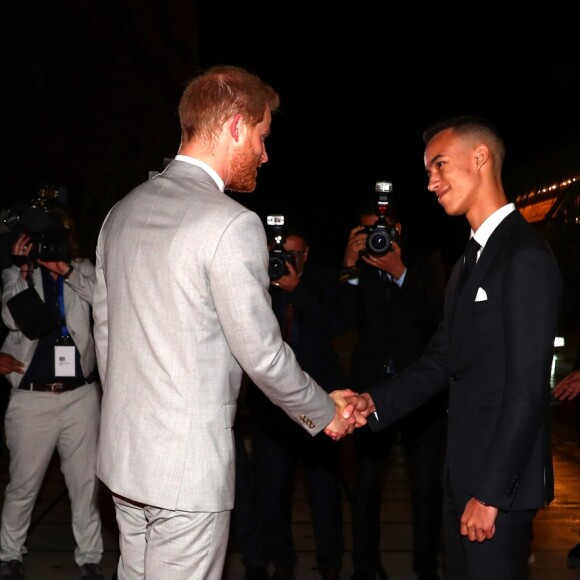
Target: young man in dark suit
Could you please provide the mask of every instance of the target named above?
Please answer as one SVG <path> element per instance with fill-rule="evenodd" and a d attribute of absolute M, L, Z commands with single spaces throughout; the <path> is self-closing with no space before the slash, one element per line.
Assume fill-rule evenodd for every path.
<path fill-rule="evenodd" d="M 516 580 L 525 579 L 535 513 L 553 499 L 553 471 L 549 422 L 551 362 L 561 302 L 562 280 L 557 262 L 547 243 L 506 198 L 501 178 L 505 147 L 495 128 L 484 118 L 463 116 L 445 120 L 427 129 L 424 134 L 425 148 L 424 160 L 429 188 L 449 215 L 465 215 L 479 248 L 477 261 L 461 290 L 459 286 L 464 261 L 462 256 L 453 268 L 446 291 L 444 319 L 423 356 L 395 378 L 372 386 L 365 395 L 370 429 L 379 431 L 449 386 L 447 461 L 444 494 L 444 527 L 447 580 Z"/>

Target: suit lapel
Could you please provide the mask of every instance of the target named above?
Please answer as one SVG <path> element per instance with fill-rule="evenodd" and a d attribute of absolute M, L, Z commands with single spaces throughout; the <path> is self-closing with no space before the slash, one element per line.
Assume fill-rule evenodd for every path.
<path fill-rule="evenodd" d="M 461 257 L 456 263 L 451 275 L 449 285 L 450 298 L 452 306 L 448 311 L 450 332 L 449 339 L 452 353 L 456 354 L 462 344 L 466 341 L 469 331 L 474 331 L 470 326 L 471 313 L 474 307 L 476 294 L 479 287 L 485 288 L 485 280 L 490 268 L 504 248 L 510 237 L 514 225 L 523 219 L 520 213 L 516 210 L 509 214 L 498 226 L 487 241 L 478 261 L 460 296 L 457 296 L 456 288 L 459 277 Z"/>

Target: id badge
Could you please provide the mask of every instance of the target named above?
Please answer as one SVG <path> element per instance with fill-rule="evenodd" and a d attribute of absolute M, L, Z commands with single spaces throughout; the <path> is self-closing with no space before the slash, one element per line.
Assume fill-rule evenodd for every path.
<path fill-rule="evenodd" d="M 55 346 L 55 377 L 70 377 L 76 375 L 75 362 L 75 346 Z"/>

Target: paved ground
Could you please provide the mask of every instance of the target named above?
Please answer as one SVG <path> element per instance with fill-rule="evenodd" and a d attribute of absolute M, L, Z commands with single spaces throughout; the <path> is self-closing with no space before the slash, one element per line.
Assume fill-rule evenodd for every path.
<path fill-rule="evenodd" d="M 552 408 L 554 420 L 553 433 L 556 482 L 556 500 L 547 508 L 542 510 L 535 521 L 533 551 L 534 561 L 530 566 L 530 580 L 549 580 L 580 579 L 580 570 L 567 569 L 566 554 L 580 540 L 580 446 L 578 436 L 578 406 L 573 403 L 555 403 Z M 48 474 L 34 513 L 27 544 L 28 552 L 24 561 L 27 580 L 59 580 L 80 578 L 72 556 L 74 545 L 70 527 L 70 507 L 56 457 Z M 385 474 L 385 487 L 381 509 L 383 562 L 391 580 L 415 580 L 410 568 L 411 532 L 411 516 L 405 459 L 399 446 L 396 446 Z M 297 472 L 294 508 L 294 529 L 299 558 L 297 576 L 299 580 L 314 580 L 319 577 L 314 564 L 312 530 L 300 472 Z M 118 554 L 117 533 L 112 504 L 104 489 L 100 501 L 104 524 L 105 552 L 102 567 L 107 580 L 114 578 Z M 243 568 L 235 546 L 231 545 L 223 580 L 243 580 Z M 345 494 L 344 507 L 346 551 L 342 579 L 348 580 L 351 570 L 350 510 Z M 349 467 L 349 446 L 346 440 L 344 447 L 345 483 L 352 482 L 352 471 Z M 7 459 L 5 455 L 0 458 L 0 492 L 4 489 L 7 479 Z M 441 580 L 445 578 L 444 562 L 442 558 L 440 573 Z"/>

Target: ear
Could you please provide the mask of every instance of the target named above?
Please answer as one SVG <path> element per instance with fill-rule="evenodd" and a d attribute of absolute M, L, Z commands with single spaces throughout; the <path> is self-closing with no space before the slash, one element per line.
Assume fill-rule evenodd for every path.
<path fill-rule="evenodd" d="M 475 162 L 475 166 L 477 170 L 481 169 L 485 164 L 488 160 L 490 155 L 489 147 L 484 143 L 478 145 L 475 149 L 474 156 Z"/>
<path fill-rule="evenodd" d="M 305 262 L 308 258 L 309 246 L 306 246 L 304 250 L 304 255 L 303 253 L 304 259 Z"/>
<path fill-rule="evenodd" d="M 236 114 L 232 119 L 230 126 L 230 133 L 236 142 L 240 139 L 240 137 L 242 130 L 242 126 L 244 122 L 244 117 L 240 114 Z"/>

